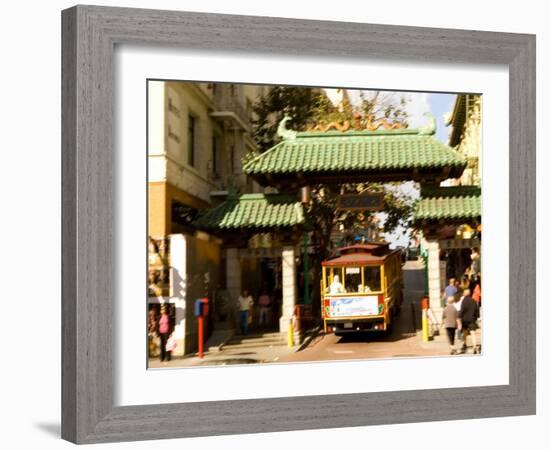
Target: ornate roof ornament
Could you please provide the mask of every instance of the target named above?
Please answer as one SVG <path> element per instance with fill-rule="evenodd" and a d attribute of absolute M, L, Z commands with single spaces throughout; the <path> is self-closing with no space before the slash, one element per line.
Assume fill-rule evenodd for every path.
<path fill-rule="evenodd" d="M 325 123 L 319 123 L 312 127 L 310 127 L 309 131 L 319 131 L 323 132 L 330 131 L 337 131 L 344 132 L 350 130 L 351 125 L 349 121 L 345 120 L 344 122 L 333 121 L 327 124 Z"/>
<path fill-rule="evenodd" d="M 291 121 L 291 117 L 287 115 L 285 115 L 283 119 L 281 121 L 278 126 L 277 132 L 277 136 L 278 136 L 285 140 L 292 140 L 296 138 L 297 132 L 293 130 L 290 130 L 286 128 L 286 124 L 290 119 Z"/>
<path fill-rule="evenodd" d="M 394 130 L 406 128 L 402 123 L 398 122 L 391 122 L 384 118 L 375 121 L 373 114 L 367 116 L 364 122 L 364 129 L 370 131 L 377 131 L 381 127 L 386 130 Z"/>
<path fill-rule="evenodd" d="M 308 131 L 321 131 L 319 132 L 336 131 L 344 132 L 351 131 L 372 131 L 385 130 L 389 131 L 405 129 L 407 126 L 401 122 L 391 121 L 386 118 L 375 120 L 375 116 L 371 114 L 363 116 L 357 112 L 353 116 L 353 125 L 349 120 L 339 121 L 333 121 L 328 124 L 324 122 L 318 123 L 309 127 Z"/>
<path fill-rule="evenodd" d="M 427 112 L 423 114 L 429 119 L 428 123 L 418 128 L 418 134 L 421 135 L 434 135 L 436 132 L 436 121 L 435 117 L 430 113 L 432 112 Z"/>

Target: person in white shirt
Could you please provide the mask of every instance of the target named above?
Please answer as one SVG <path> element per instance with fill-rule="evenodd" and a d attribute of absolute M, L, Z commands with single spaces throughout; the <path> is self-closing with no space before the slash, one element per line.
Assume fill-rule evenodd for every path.
<path fill-rule="evenodd" d="M 334 275 L 333 282 L 330 284 L 329 289 L 329 293 L 332 294 L 337 294 L 346 293 L 342 284 L 339 280 L 339 276 L 338 275 Z"/>
<path fill-rule="evenodd" d="M 470 289 L 464 289 L 463 293 L 459 300 L 455 303 L 454 304 L 455 309 L 456 307 L 457 312 L 460 312 L 463 299 L 464 299 L 464 297 L 472 295 Z"/>
<path fill-rule="evenodd" d="M 246 288 L 238 298 L 239 316 L 239 323 L 241 330 L 242 335 L 246 336 L 248 333 L 248 319 L 250 312 L 250 310 L 254 303 L 252 297 L 247 292 Z"/>
<path fill-rule="evenodd" d="M 453 304 L 455 305 L 453 305 L 457 311 L 457 313 L 460 313 L 461 308 L 464 297 L 472 295 L 470 289 L 464 289 L 462 295 L 458 301 Z M 458 338 L 461 340 L 463 339 L 462 334 L 462 330 L 459 328 L 457 331 Z"/>

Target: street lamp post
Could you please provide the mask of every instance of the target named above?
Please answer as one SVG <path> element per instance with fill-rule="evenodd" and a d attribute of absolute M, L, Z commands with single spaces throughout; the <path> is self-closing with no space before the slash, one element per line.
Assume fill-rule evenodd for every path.
<path fill-rule="evenodd" d="M 304 304 L 310 304 L 309 281 L 309 267 L 308 244 L 308 233 L 304 233 L 303 246 L 303 255 L 304 277 Z"/>

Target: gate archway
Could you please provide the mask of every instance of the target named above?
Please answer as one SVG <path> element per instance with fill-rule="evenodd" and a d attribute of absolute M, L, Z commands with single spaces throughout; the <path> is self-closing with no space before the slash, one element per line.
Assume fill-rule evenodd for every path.
<path fill-rule="evenodd" d="M 239 248 L 244 246 L 243 239 L 255 233 L 277 231 L 288 239 L 283 247 L 283 317 L 280 330 L 285 332 L 286 314 L 291 313 L 296 302 L 295 267 L 295 249 L 307 220 L 297 195 L 299 188 L 315 185 L 337 186 L 345 183 L 413 181 L 421 184 L 421 197 L 414 210 L 414 221 L 422 230 L 426 240 L 431 305 L 435 308 L 440 307 L 439 248 L 438 231 L 444 222 L 475 223 L 481 216 L 481 190 L 477 187 L 438 187 L 441 182 L 450 178 L 459 178 L 468 164 L 466 159 L 455 150 L 435 139 L 435 120 L 432 116 L 427 125 L 416 129 L 389 129 L 379 126 L 375 129 L 339 131 L 335 130 L 298 132 L 286 129 L 287 116 L 279 125 L 278 134 L 282 140 L 272 148 L 250 159 L 243 167 L 244 172 L 263 186 L 269 186 L 287 194 L 285 198 L 279 197 L 280 212 L 276 213 L 269 194 L 257 194 L 258 208 L 248 207 L 252 198 L 246 195 L 230 199 L 207 213 L 194 224 L 213 233 L 223 233 L 227 249 L 227 269 L 234 272 L 238 266 L 235 260 Z M 292 218 L 287 224 L 282 219 L 286 213 L 290 218 L 300 217 L 299 222 Z M 241 287 L 236 281 L 232 287 L 234 293 Z M 285 253 L 288 261 L 285 279 Z"/>

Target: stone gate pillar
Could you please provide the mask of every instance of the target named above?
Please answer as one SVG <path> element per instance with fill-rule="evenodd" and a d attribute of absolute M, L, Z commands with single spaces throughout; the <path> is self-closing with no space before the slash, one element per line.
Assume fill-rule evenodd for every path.
<path fill-rule="evenodd" d="M 180 356 L 184 354 L 186 349 L 187 321 L 187 309 L 189 301 L 187 294 L 187 243 L 186 236 L 182 234 L 174 234 L 169 236 L 170 244 L 170 275 L 169 302 L 175 305 L 175 319 L 174 338 L 177 343 L 176 349 L 171 353 L 175 356 Z"/>
<path fill-rule="evenodd" d="M 282 314 L 280 318 L 280 332 L 287 332 L 288 327 L 294 313 L 296 302 L 297 291 L 296 282 L 296 261 L 295 246 L 284 246 L 282 250 Z"/>
<path fill-rule="evenodd" d="M 435 314 L 438 314 L 442 308 L 441 290 L 442 292 L 440 265 L 440 250 L 439 241 L 436 239 L 427 241 L 428 259 L 428 283 L 430 307 Z"/>

